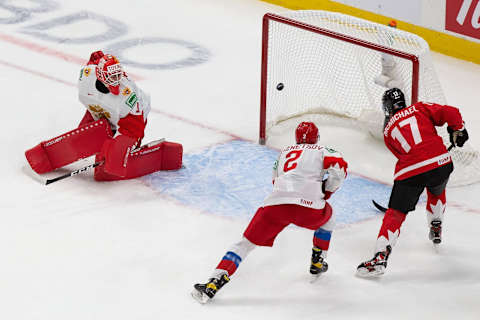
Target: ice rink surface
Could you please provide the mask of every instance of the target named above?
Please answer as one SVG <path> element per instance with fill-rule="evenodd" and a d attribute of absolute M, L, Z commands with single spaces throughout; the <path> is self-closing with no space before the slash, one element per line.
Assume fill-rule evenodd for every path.
<path fill-rule="evenodd" d="M 448 189 L 444 240 L 437 254 L 428 240 L 423 200 L 407 218 L 383 279 L 370 281 L 354 277 L 356 265 L 371 257 L 382 216 L 369 205 L 372 198 L 386 204 L 395 160 L 378 141 L 356 130 L 321 126 L 321 143 L 341 151 L 349 163 L 350 175 L 343 188 L 331 199 L 339 220 L 328 255 L 329 271 L 312 285 L 308 273 L 312 232 L 289 227 L 277 238 L 274 248 L 259 248 L 252 252 L 213 302 L 202 307 L 189 296 L 193 283 L 205 281 L 230 245 L 238 240 L 257 206 L 271 189 L 270 170 L 281 142 L 290 144 L 292 137 L 266 147 L 257 146 L 259 101 L 261 18 L 267 12 L 281 12 L 285 9 L 254 0 L 239 0 L 113 1 L 3 1 L 0 6 L 0 86 L 3 93 L 1 139 L 0 264 L 0 319 L 70 319 L 278 319 L 372 319 L 480 319 L 480 246 L 477 242 L 480 219 L 480 184 Z M 178 172 L 161 173 L 130 181 L 95 183 L 90 172 L 47 186 L 40 185 L 26 174 L 24 151 L 40 142 L 76 127 L 85 110 L 77 100 L 76 83 L 81 64 L 97 49 L 118 50 L 127 70 L 152 97 L 152 108 L 144 142 L 160 138 L 183 143 L 186 168 Z M 474 148 L 480 150 L 480 113 L 477 95 L 480 66 L 433 53 L 435 67 L 449 104 L 461 108 Z M 87 165 L 91 158 L 75 165 Z"/>

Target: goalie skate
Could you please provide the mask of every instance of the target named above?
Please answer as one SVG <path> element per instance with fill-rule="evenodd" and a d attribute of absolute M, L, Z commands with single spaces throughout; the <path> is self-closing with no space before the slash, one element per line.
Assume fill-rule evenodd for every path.
<path fill-rule="evenodd" d="M 219 279 L 215 278 L 211 278 L 207 283 L 203 284 L 195 284 L 194 289 L 191 293 L 192 297 L 200 303 L 204 304 L 211 300 L 215 295 L 226 283 L 230 281 L 229 277 L 225 274 L 223 274 Z"/>
<path fill-rule="evenodd" d="M 391 252 L 391 246 L 387 246 L 386 251 L 381 252 L 377 252 L 373 258 L 360 264 L 357 268 L 356 275 L 360 277 L 366 277 L 364 278 L 372 277 L 376 277 L 384 274 L 387 265 L 387 261 L 389 256 Z"/>

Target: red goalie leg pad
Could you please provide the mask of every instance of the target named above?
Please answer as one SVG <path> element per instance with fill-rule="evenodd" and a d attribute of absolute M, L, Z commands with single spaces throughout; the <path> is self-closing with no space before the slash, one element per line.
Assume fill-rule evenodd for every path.
<path fill-rule="evenodd" d="M 49 140 L 42 142 L 33 148 L 26 151 L 25 154 L 27 160 L 34 171 L 40 174 L 45 173 L 64 166 L 83 158 L 85 158 L 99 152 L 106 140 L 112 137 L 112 132 L 110 126 L 106 120 L 99 120 L 85 125 Z"/>
<path fill-rule="evenodd" d="M 51 164 L 46 151 L 43 146 L 43 143 L 39 143 L 38 145 L 26 151 L 25 155 L 31 167 L 35 172 L 40 174 L 50 172 L 54 169 Z"/>
<path fill-rule="evenodd" d="M 126 175 L 122 177 L 117 175 L 113 175 L 107 172 L 106 171 L 104 166 L 96 167 L 94 176 L 96 181 L 109 181 L 129 179 L 140 177 L 157 171 L 166 170 L 173 170 L 180 169 L 182 165 L 183 148 L 181 144 L 172 142 L 163 141 L 157 144 L 144 146 L 130 154 L 127 162 Z M 97 155 L 96 161 L 101 161 L 100 155 Z"/>

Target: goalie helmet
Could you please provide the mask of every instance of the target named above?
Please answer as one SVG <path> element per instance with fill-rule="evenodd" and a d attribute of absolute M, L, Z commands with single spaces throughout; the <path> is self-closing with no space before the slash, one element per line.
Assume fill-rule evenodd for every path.
<path fill-rule="evenodd" d="M 406 107 L 405 98 L 403 92 L 397 88 L 393 88 L 388 90 L 383 94 L 382 101 L 383 110 L 386 117 L 390 117 L 394 115 L 398 111 Z"/>
<path fill-rule="evenodd" d="M 118 95 L 120 82 L 124 74 L 123 68 L 118 60 L 115 56 L 109 54 L 105 54 L 102 58 L 100 58 L 96 67 L 96 75 L 97 79 L 107 86 L 111 93 Z"/>
<path fill-rule="evenodd" d="M 316 125 L 312 122 L 301 122 L 297 127 L 295 132 L 296 140 L 297 144 L 315 144 L 318 142 L 319 136 L 318 129 Z"/>

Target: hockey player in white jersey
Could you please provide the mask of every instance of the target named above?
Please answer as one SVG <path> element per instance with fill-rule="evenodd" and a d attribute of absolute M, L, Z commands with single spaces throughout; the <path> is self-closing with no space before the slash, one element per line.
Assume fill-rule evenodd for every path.
<path fill-rule="evenodd" d="M 205 303 L 214 297 L 218 290 L 226 284 L 237 269 L 239 265 L 256 246 L 272 246 L 277 235 L 287 226 L 291 223 L 314 231 L 310 273 L 316 276 L 328 270 L 326 258 L 331 236 L 335 222 L 335 215 L 327 200 L 342 184 L 347 174 L 347 164 L 337 151 L 318 145 L 318 129 L 313 122 L 303 122 L 298 125 L 295 134 L 297 144 L 285 147 L 280 154 L 273 168 L 273 191 L 264 201 L 263 206 L 259 208 L 246 229 L 241 240 L 233 245 L 225 254 L 213 272 L 207 283 L 194 285 L 192 296 L 201 303 Z"/>
<path fill-rule="evenodd" d="M 160 170 L 180 169 L 182 160 L 182 148 L 181 144 L 159 140 L 140 148 L 150 110 L 150 97 L 129 78 L 117 58 L 110 54 L 105 54 L 101 51 L 96 51 L 91 54 L 89 61 L 81 68 L 78 85 L 79 99 L 87 110 L 77 129 L 71 131 L 41 143 L 26 152 L 26 157 L 33 170 L 39 173 L 45 173 L 56 169 L 88 156 L 96 154 L 96 162 L 103 164 L 95 168 L 95 180 L 114 180 L 134 178 Z"/>

